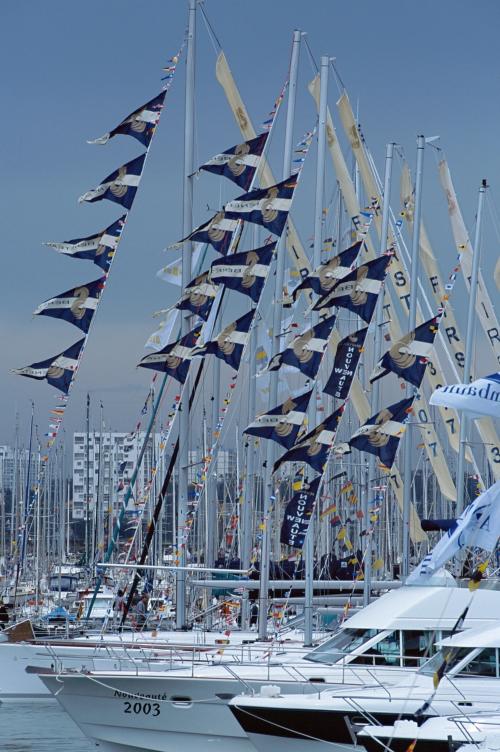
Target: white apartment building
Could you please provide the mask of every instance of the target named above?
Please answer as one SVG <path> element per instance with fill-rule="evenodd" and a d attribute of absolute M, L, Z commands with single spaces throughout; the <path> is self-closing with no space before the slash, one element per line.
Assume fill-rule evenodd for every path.
<path fill-rule="evenodd" d="M 145 436 L 145 432 L 139 432 L 133 435 L 116 432 L 90 432 L 87 448 L 87 435 L 84 431 L 73 434 L 73 453 L 72 458 L 73 474 L 73 519 L 85 519 L 87 506 L 87 488 L 88 490 L 88 512 L 92 515 L 97 498 L 106 509 L 111 505 L 115 509 L 121 505 L 130 479 L 134 470 Z M 150 437 L 143 461 L 140 468 L 132 497 L 129 502 L 130 511 L 135 508 L 135 499 L 141 499 L 145 487 L 152 477 L 152 469 L 160 456 L 160 433 Z"/>
<path fill-rule="evenodd" d="M 93 514 L 97 498 L 105 509 L 112 505 L 115 510 L 121 507 L 126 489 L 135 467 L 145 436 L 143 431 L 132 436 L 126 433 L 108 432 L 102 434 L 90 431 L 87 451 L 87 435 L 84 431 L 73 434 L 73 454 L 72 458 L 73 474 L 73 519 L 85 519 L 87 488 L 89 500 L 89 515 Z M 168 462 L 168 456 L 161 459 L 160 434 L 155 434 L 150 439 L 128 507 L 131 512 L 135 509 L 135 499 L 141 499 L 146 485 L 150 481 L 154 464 L 158 465 L 157 484 L 161 486 Z M 236 458 L 234 452 L 223 450 L 218 452 L 217 459 L 212 471 L 219 480 L 234 475 L 236 468 Z M 198 479 L 203 463 L 203 451 L 194 449 L 189 452 L 189 482 L 193 483 Z"/>

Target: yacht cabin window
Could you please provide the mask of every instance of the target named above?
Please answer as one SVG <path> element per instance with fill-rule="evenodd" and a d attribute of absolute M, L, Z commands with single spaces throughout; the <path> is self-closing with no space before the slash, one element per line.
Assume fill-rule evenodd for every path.
<path fill-rule="evenodd" d="M 306 656 L 307 660 L 331 665 L 345 659 L 347 663 L 354 665 L 377 666 L 420 667 L 436 652 L 435 642 L 447 636 L 449 632 L 425 630 L 409 630 L 343 629 L 328 641 L 318 647 Z M 353 651 L 358 655 L 352 656 Z"/>
<path fill-rule="evenodd" d="M 455 678 L 459 677 L 472 676 L 500 677 L 499 657 L 499 648 L 454 648 L 443 648 L 421 667 L 419 673 L 433 676 L 445 663 L 444 674 L 450 674 Z"/>

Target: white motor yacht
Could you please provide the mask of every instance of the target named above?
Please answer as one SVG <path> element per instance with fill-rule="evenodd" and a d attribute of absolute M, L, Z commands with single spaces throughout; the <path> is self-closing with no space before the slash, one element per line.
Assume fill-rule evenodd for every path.
<path fill-rule="evenodd" d="M 491 625 L 459 633 L 440 642 L 440 650 L 415 673 L 408 673 L 404 680 L 393 686 L 382 683 L 367 686 L 357 692 L 341 690 L 327 689 L 315 695 L 286 694 L 286 687 L 276 687 L 272 696 L 244 696 L 234 698 L 229 702 L 232 712 L 259 752 L 283 752 L 295 749 L 301 752 L 351 752 L 363 750 L 364 746 L 358 734 L 367 724 L 389 726 L 401 720 L 419 720 L 422 724 L 434 716 L 441 720 L 465 715 L 472 717 L 479 714 L 493 716 L 500 714 L 500 627 Z M 433 683 L 437 672 L 441 678 L 436 690 Z M 466 737 L 457 736 L 459 742 L 467 741 Z"/>
<path fill-rule="evenodd" d="M 243 729 L 228 709 L 229 699 L 242 692 L 253 693 L 277 684 L 284 693 L 294 693 L 298 708 L 305 697 L 316 701 L 320 690 L 334 684 L 332 691 L 342 694 L 368 684 L 379 688 L 393 685 L 409 674 L 411 678 L 431 652 L 434 640 L 451 632 L 466 606 L 470 604 L 463 627 L 494 624 L 499 618 L 500 592 L 481 588 L 472 597 L 468 590 L 457 587 L 404 587 L 386 594 L 347 620 L 333 637 L 306 655 L 296 656 L 283 645 L 269 657 L 243 655 L 240 664 L 219 654 L 208 664 L 194 663 L 183 668 L 176 666 L 167 672 L 154 670 L 120 671 L 95 671 L 84 673 L 45 671 L 41 678 L 85 734 L 99 743 L 103 749 L 115 752 L 133 752 L 139 750 L 198 752 L 209 744 L 221 751 L 254 750 Z M 425 676 L 425 695 L 432 680 Z"/>

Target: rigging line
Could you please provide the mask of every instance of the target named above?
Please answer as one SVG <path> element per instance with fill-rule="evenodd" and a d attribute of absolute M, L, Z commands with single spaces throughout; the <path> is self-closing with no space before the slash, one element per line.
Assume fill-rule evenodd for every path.
<path fill-rule="evenodd" d="M 339 92 L 341 95 L 346 92 L 346 88 L 344 83 L 335 65 L 336 58 L 330 58 L 329 60 L 334 76 Z"/>
<path fill-rule="evenodd" d="M 318 66 L 315 59 L 312 51 L 309 44 L 306 32 L 303 32 L 303 42 L 305 45 L 309 60 L 314 74 L 318 74 Z"/>
<path fill-rule="evenodd" d="M 214 47 L 214 50 L 217 56 L 222 49 L 222 46 L 218 38 L 212 25 L 209 20 L 206 12 L 204 6 L 204 0 L 199 0 L 198 5 L 199 9 L 201 13 L 206 26 L 209 37 Z"/>

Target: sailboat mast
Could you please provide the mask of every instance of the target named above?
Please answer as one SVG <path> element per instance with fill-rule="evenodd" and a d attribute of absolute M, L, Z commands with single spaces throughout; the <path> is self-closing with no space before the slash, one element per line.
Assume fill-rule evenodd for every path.
<path fill-rule="evenodd" d="M 379 255 L 385 253 L 387 249 L 390 213 L 390 204 L 394 143 L 388 143 L 386 147 L 386 154 L 382 211 L 382 220 L 379 251 Z M 370 528 L 370 519 L 369 506 L 372 490 L 376 477 L 376 456 L 370 453 L 368 463 L 368 481 L 366 491 L 363 497 L 363 524 L 366 531 Z M 384 311 L 384 295 L 382 290 L 379 296 L 375 313 L 374 364 L 377 364 L 382 354 L 382 331 Z M 364 559 L 364 577 L 363 604 L 368 605 L 370 599 L 372 564 L 372 555 L 373 535 L 367 535 L 365 539 L 366 543 L 366 549 Z M 376 414 L 380 409 L 380 381 L 376 380 L 372 386 L 372 411 Z"/>
<path fill-rule="evenodd" d="M 184 163 L 183 213 L 183 233 L 185 238 L 190 234 L 193 226 L 193 180 L 192 175 L 194 167 L 194 106 L 195 72 L 196 0 L 189 0 L 188 21 L 185 102 Z M 189 428 L 189 387 L 183 391 L 185 395 L 182 406 L 179 425 L 179 465 L 177 540 L 177 559 L 181 568 L 176 574 L 176 628 L 181 629 L 185 626 L 186 604 L 186 573 L 184 568 L 186 564 L 186 551 L 183 538 L 187 515 L 188 503 Z M 191 279 L 192 267 L 192 241 L 186 240 L 183 245 L 182 280 L 182 289 L 186 289 Z M 190 311 L 182 311 L 181 316 L 181 336 L 188 335 Z"/>
<path fill-rule="evenodd" d="M 417 139 L 417 158 L 412 243 L 410 289 L 408 332 L 412 331 L 416 325 L 419 261 L 420 249 L 420 235 L 422 192 L 423 173 L 425 146 L 425 138 L 422 134 Z M 402 529 L 403 533 L 402 548 L 402 575 L 407 577 L 409 570 L 410 524 L 412 455 L 413 437 L 410 417 L 406 432 L 404 444 L 403 487 L 403 524 Z M 410 384 L 407 389 L 407 397 L 415 390 Z"/>
<path fill-rule="evenodd" d="M 89 561 L 89 541 L 90 507 L 90 396 L 87 392 L 86 407 L 86 493 L 85 516 L 85 564 L 88 565 Z"/>
<path fill-rule="evenodd" d="M 274 451 L 273 441 L 268 441 L 266 460 L 264 491 L 263 518 L 264 525 L 261 549 L 259 607 L 259 639 L 266 639 L 267 628 L 270 542 L 271 538 L 270 522 L 271 498 L 273 494 L 272 479 L 272 471 Z M 294 30 L 290 65 L 284 154 L 282 178 L 284 180 L 289 177 L 291 170 L 293 143 L 293 129 L 301 36 L 301 30 Z M 285 267 L 286 233 L 286 228 L 281 235 L 277 250 L 276 274 L 275 278 L 272 335 L 272 357 L 279 353 L 281 345 L 282 299 Z M 279 371 L 271 371 L 270 376 L 270 407 L 275 406 L 278 396 Z"/>
<path fill-rule="evenodd" d="M 472 375 L 472 355 L 474 347 L 475 311 L 479 273 L 483 201 L 488 182 L 483 178 L 479 191 L 473 254 L 472 265 L 465 345 L 464 368 L 463 380 L 466 385 L 470 382 Z M 468 420 L 466 414 L 462 412 L 460 419 L 459 450 L 457 468 L 456 484 L 457 492 L 457 506 L 456 513 L 458 517 L 463 511 L 464 507 L 465 480 L 464 475 Z"/>
<path fill-rule="evenodd" d="M 314 221 L 313 261 L 313 269 L 317 269 L 321 262 L 324 195 L 325 169 L 326 135 L 327 103 L 329 60 L 328 56 L 322 56 L 320 64 L 320 93 L 316 177 Z M 311 518 L 305 542 L 305 595 L 304 618 L 304 646 L 312 646 L 313 617 L 314 545 L 315 527 L 313 514 Z M 311 396 L 309 411 L 309 431 L 317 422 L 317 384 Z M 311 311 L 311 328 L 319 323 L 319 312 Z"/>

